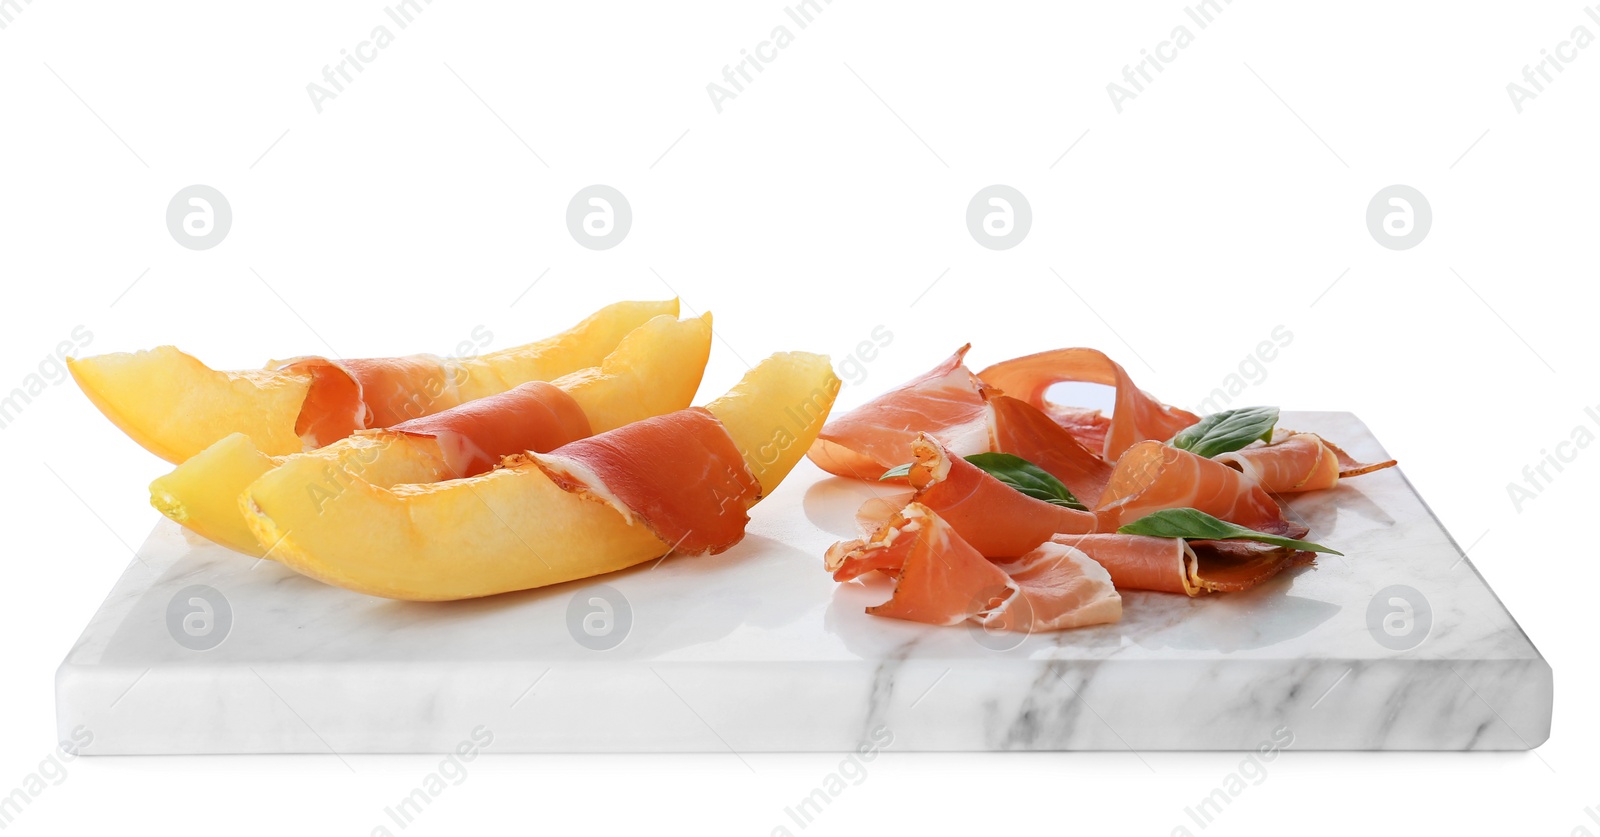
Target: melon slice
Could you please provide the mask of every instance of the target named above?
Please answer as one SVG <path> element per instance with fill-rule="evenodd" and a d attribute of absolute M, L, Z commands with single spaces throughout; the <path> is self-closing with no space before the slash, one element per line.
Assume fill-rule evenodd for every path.
<path fill-rule="evenodd" d="M 67 360 L 74 379 L 96 407 L 129 436 L 155 455 L 177 465 L 231 433 L 243 433 L 266 455 L 289 455 L 306 449 L 296 427 L 314 377 L 310 372 L 285 369 L 217 371 L 171 345 L 150 350 Z M 677 300 L 649 302 L 621 302 L 605 307 L 568 331 L 538 342 L 450 362 L 460 380 L 452 392 L 454 399 L 423 399 L 431 413 L 533 380 L 548 380 L 599 364 L 631 331 L 660 314 L 678 315 Z"/>
<path fill-rule="evenodd" d="M 301 456 L 269 472 L 249 486 L 240 500 L 247 524 L 260 543 L 275 545 L 274 557 L 303 574 L 355 591 L 397 599 L 431 601 L 471 598 L 543 586 L 614 571 L 664 556 L 673 547 L 609 504 L 561 489 L 531 458 L 511 458 L 506 467 L 475 477 L 421 485 L 379 486 L 352 472 L 337 473 L 331 485 L 315 460 Z M 765 494 L 776 486 L 819 433 L 840 384 L 826 356 L 789 352 L 771 357 L 752 369 L 734 389 L 708 406 L 736 442 L 747 467 L 760 479 Z M 810 419 L 797 420 L 796 401 L 813 405 Z M 782 428 L 792 440 L 762 445 Z M 311 497 L 311 484 L 321 484 L 325 491 Z"/>
<path fill-rule="evenodd" d="M 376 486 L 387 487 L 405 483 L 431 483 L 450 478 L 453 473 L 434 439 L 378 430 L 363 432 L 317 450 L 285 457 L 266 454 L 244 433 L 231 434 L 197 454 L 150 485 L 152 505 L 168 517 L 212 541 L 248 555 L 271 557 L 272 542 L 261 543 L 246 525 L 239 506 L 239 496 L 256 479 L 291 460 L 303 458 L 302 473 L 319 472 L 321 477 L 304 487 L 309 498 L 338 489 L 338 474 L 353 473 Z M 682 321 L 671 315 L 660 315 L 631 332 L 600 365 L 555 379 L 554 384 L 571 395 L 589 418 L 591 430 L 596 433 L 689 406 L 699 386 L 713 337 L 710 313 Z"/>

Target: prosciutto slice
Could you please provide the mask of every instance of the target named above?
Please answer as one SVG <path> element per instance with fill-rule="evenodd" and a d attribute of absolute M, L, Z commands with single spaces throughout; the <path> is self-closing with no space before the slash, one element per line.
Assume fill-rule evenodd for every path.
<path fill-rule="evenodd" d="M 1025 495 L 958 456 L 927 434 L 921 434 L 912 445 L 915 460 L 908 477 L 917 491 L 912 500 L 936 512 L 984 556 L 991 558 L 1016 558 L 1024 555 L 1057 533 L 1084 533 L 1095 531 L 1098 519 L 1096 514 L 1053 504 Z"/>
<path fill-rule="evenodd" d="M 1078 500 L 1092 507 L 1103 494 L 1113 471 L 1112 465 L 1081 443 L 1078 438 L 1041 410 L 1022 400 L 986 390 L 985 395 L 988 404 L 991 450 L 1016 455 L 1043 469 L 1062 482 Z"/>
<path fill-rule="evenodd" d="M 1187 411 L 1166 405 L 1136 387 L 1123 367 L 1098 350 L 1083 348 L 1068 348 L 1034 354 L 999 363 L 982 370 L 977 376 L 982 382 L 1048 413 L 1068 430 L 1081 435 L 1079 440 L 1091 445 L 1097 437 L 1102 439 L 1100 451 L 1105 459 L 1115 461 L 1137 442 L 1150 439 L 1167 440 L 1180 430 L 1198 421 L 1199 417 Z M 1115 387 L 1115 408 L 1108 422 L 1097 420 L 1099 413 L 1056 407 L 1045 398 L 1048 387 L 1061 382 L 1085 382 Z"/>
<path fill-rule="evenodd" d="M 1281 430 L 1269 444 L 1258 443 L 1234 452 L 1220 454 L 1213 459 L 1239 471 L 1273 494 L 1295 493 L 1330 488 L 1337 485 L 1340 479 L 1360 475 L 1396 465 L 1395 459 L 1373 464 L 1360 463 L 1316 434 Z"/>
<path fill-rule="evenodd" d="M 720 553 L 742 540 L 749 518 L 746 510 L 761 498 L 761 488 L 725 427 L 707 409 L 691 408 L 636 422 L 562 446 L 548 453 L 527 455 L 558 487 L 612 506 L 630 522 L 637 520 L 682 555 Z"/>
<path fill-rule="evenodd" d="M 386 427 L 461 404 L 457 388 L 460 378 L 441 358 L 430 354 L 393 358 L 337 360 L 320 357 L 304 357 L 278 363 L 273 368 L 310 375 L 311 384 L 296 423 L 296 432 L 310 449 L 325 446 L 363 429 Z"/>
<path fill-rule="evenodd" d="M 887 602 L 867 609 L 872 615 L 947 626 L 968 622 L 990 629 L 1029 633 L 1119 621 L 1122 601 L 1105 569 L 1077 548 L 1046 543 L 1013 561 L 997 564 L 988 560 L 939 515 L 920 503 L 909 504 L 889 527 L 893 534 L 879 534 L 876 546 L 859 541 L 840 545 L 836 555 L 843 566 L 865 566 L 856 560 L 863 553 L 877 552 L 880 565 L 889 554 L 899 559 L 895 566 L 877 566 L 896 578 L 895 592 Z"/>
<path fill-rule="evenodd" d="M 1238 592 L 1249 589 L 1298 563 L 1309 562 L 1312 554 L 1248 541 L 1186 541 L 1182 539 L 1116 534 L 1091 534 L 1087 535 L 1056 535 L 1051 541 L 1080 550 L 1106 569 L 1117 589 L 1147 590 L 1196 596 L 1211 592 Z"/>
<path fill-rule="evenodd" d="M 1046 542 L 1018 559 L 997 565 L 1019 587 L 1018 594 L 989 611 L 979 622 L 986 628 L 1028 633 L 1062 630 L 1121 621 L 1122 600 L 1107 570 L 1085 553 L 1069 546 Z"/>
<path fill-rule="evenodd" d="M 813 462 L 830 474 L 874 481 L 887 470 L 911 461 L 911 443 L 918 433 L 927 432 L 960 456 L 988 450 L 988 411 L 977 380 L 962 362 L 970 343 L 929 372 L 829 421 L 808 453 Z"/>
<path fill-rule="evenodd" d="M 506 455 L 528 452 L 547 452 L 590 435 L 591 427 L 581 407 L 573 397 L 558 387 L 544 382 L 529 382 L 503 393 L 468 402 L 443 412 L 399 423 L 385 431 L 362 431 L 366 433 L 387 432 L 434 439 L 448 468 L 456 478 L 472 476 L 490 471 Z"/>
<path fill-rule="evenodd" d="M 1287 521 L 1279 503 L 1252 480 L 1229 466 L 1156 441 L 1142 441 L 1131 447 L 1117 464 L 1106 491 L 1094 511 L 1098 521 L 1097 531 L 1110 532 L 1155 511 L 1178 508 L 1193 508 L 1210 515 L 1251 529 L 1289 537 L 1300 537 L 1306 530 Z"/>
<path fill-rule="evenodd" d="M 618 302 L 599 310 L 569 330 L 550 338 L 473 357 L 446 358 L 431 354 L 381 358 L 347 359 L 307 356 L 269 363 L 267 369 L 307 375 L 311 382 L 296 419 L 295 432 L 308 450 L 323 447 L 365 429 L 384 428 L 445 410 L 467 402 L 506 391 L 527 381 L 552 381 L 564 375 L 599 365 L 630 332 L 659 315 L 677 316 L 678 303 L 674 300 L 666 302 Z"/>

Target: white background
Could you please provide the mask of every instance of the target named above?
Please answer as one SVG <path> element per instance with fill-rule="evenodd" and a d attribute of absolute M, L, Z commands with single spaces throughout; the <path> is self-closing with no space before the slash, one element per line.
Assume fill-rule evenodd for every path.
<path fill-rule="evenodd" d="M 1600 450 L 1580 452 L 1545 492 L 1516 509 L 1506 487 L 1575 429 L 1597 403 L 1594 312 L 1599 47 L 1586 49 L 1518 114 L 1505 88 L 1581 24 L 1600 34 L 1580 4 L 1231 4 L 1202 32 L 1176 4 L 832 4 L 803 32 L 774 3 L 560 5 L 434 2 L 319 115 L 305 87 L 386 19 L 379 3 L 18 3 L 0 37 L 0 270 L 6 293 L 0 392 L 19 385 L 80 324 L 94 333 L 86 354 L 174 343 L 223 368 L 305 353 L 448 353 L 482 324 L 501 348 L 551 333 L 609 300 L 680 295 L 688 308 L 715 311 L 718 335 L 702 394 L 718 394 L 760 355 L 798 347 L 842 357 L 881 324 L 895 339 L 840 396 L 844 408 L 923 370 L 971 339 L 974 367 L 1039 348 L 1088 344 L 1113 353 L 1149 392 L 1192 408 L 1280 324 L 1295 338 L 1239 402 L 1356 411 L 1369 423 L 1555 668 L 1554 735 L 1534 754 L 1288 754 L 1206 829 L 1212 833 L 1377 832 L 1569 834 L 1598 803 L 1595 632 L 1594 504 Z M 154 521 L 144 485 L 166 467 L 113 429 L 69 382 L 50 387 L 0 433 L 7 529 L 0 629 L 7 642 L 0 712 L 0 793 L 14 787 L 54 746 L 52 672 Z M 1239 754 L 888 754 L 819 818 L 809 833 L 981 833 L 1012 829 L 1165 834 L 1239 762 Z M 427 810 L 412 831 L 766 833 L 838 763 L 835 756 L 748 754 L 681 757 L 489 757 Z M 82 759 L 6 832 L 365 833 L 435 765 L 429 757 L 301 757 Z M 581 249 L 564 226 L 568 198 L 591 182 L 617 186 L 633 204 L 633 231 L 613 250 Z M 233 230 L 217 248 L 180 249 L 164 226 L 168 199 L 192 182 L 216 186 L 233 205 Z M 1017 187 L 1032 203 L 1033 229 L 1013 250 L 981 249 L 964 227 L 967 201 L 992 182 Z M 1416 186 L 1433 206 L 1433 230 L 1412 250 L 1380 248 L 1364 223 L 1368 199 L 1393 182 Z M 719 115 L 705 85 L 785 22 L 796 39 Z M 1182 23 L 1196 39 L 1119 115 L 1105 87 Z"/>

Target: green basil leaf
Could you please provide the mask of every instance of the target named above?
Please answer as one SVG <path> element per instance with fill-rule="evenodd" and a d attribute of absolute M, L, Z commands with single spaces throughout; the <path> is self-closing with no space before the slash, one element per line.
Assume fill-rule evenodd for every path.
<path fill-rule="evenodd" d="M 1275 407 L 1248 407 L 1214 413 L 1180 432 L 1170 441 L 1171 445 L 1207 458 L 1241 449 L 1259 439 L 1270 442 L 1273 430 L 1279 418 L 1279 409 Z"/>
<path fill-rule="evenodd" d="M 1014 489 L 1030 497 L 1068 508 L 1087 511 L 1087 506 L 1077 499 L 1068 488 L 1050 473 L 1020 457 L 1004 453 L 986 452 L 966 456 L 964 459 Z M 879 479 L 884 480 L 908 476 L 912 465 L 904 464 L 884 472 Z"/>
<path fill-rule="evenodd" d="M 970 455 L 964 458 L 1002 482 L 1028 496 L 1064 507 L 1086 511 L 1087 507 L 1077 499 L 1063 483 L 1045 470 L 1022 458 L 1011 454 L 990 452 Z"/>
<path fill-rule="evenodd" d="M 1157 511 L 1119 528 L 1118 533 L 1160 537 L 1210 540 L 1245 539 L 1288 548 L 1339 555 L 1344 554 L 1314 543 L 1267 534 L 1227 522 L 1192 508 L 1179 508 Z"/>

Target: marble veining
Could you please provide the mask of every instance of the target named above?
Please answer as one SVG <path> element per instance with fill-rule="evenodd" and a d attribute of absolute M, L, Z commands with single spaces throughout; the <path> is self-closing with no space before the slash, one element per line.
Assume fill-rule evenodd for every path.
<path fill-rule="evenodd" d="M 1342 551 L 1243 594 L 1199 598 L 1135 592 L 1124 594 L 1124 619 L 1116 625 L 1018 638 L 868 617 L 863 608 L 888 598 L 886 581 L 835 584 L 820 567 L 825 546 L 853 533 L 853 509 L 877 487 L 831 478 L 804 462 L 781 490 L 755 509 L 747 540 L 723 555 L 665 560 L 600 578 L 470 602 L 426 604 L 396 602 L 349 593 L 210 544 L 165 521 L 156 527 L 57 672 L 58 722 L 63 734 L 82 724 L 95 731 L 86 753 L 436 752 L 449 750 L 479 724 L 494 730 L 496 752 L 848 750 L 885 725 L 899 750 L 1250 749 L 1287 725 L 1298 749 L 1528 749 L 1550 733 L 1551 669 L 1397 469 L 1361 477 L 1331 491 L 1291 499 L 1291 514 L 1313 528 L 1312 538 Z M 201 584 L 224 597 L 231 621 L 220 644 L 202 650 L 180 640 L 167 615 L 174 596 Z M 633 623 L 619 645 L 602 651 L 580 642 L 569 627 L 568 606 L 588 601 L 600 584 L 621 595 Z M 1395 584 L 1420 597 L 1432 622 L 1400 651 L 1368 619 L 1369 602 Z M 1357 418 L 1346 413 L 1285 413 L 1284 426 L 1324 433 L 1361 459 L 1386 455 Z"/>

